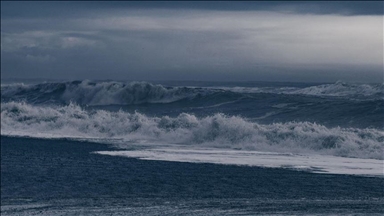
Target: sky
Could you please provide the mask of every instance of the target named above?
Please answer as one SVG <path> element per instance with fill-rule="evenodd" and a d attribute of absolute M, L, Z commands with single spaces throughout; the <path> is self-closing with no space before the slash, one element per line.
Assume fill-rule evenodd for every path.
<path fill-rule="evenodd" d="M 19 78 L 23 79 L 112 80 L 145 80 L 246 81 L 319 82 L 383 82 L 383 7 L 383 2 L 219 2 L 39 2 L 21 2 L 1 1 L 1 79 Z"/>

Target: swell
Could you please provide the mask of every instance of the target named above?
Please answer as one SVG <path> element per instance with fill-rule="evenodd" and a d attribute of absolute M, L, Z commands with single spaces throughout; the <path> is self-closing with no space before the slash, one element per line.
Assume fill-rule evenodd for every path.
<path fill-rule="evenodd" d="M 203 96 L 212 96 L 224 98 L 233 96 L 236 93 L 238 98 L 252 94 L 264 93 L 273 94 L 304 95 L 326 97 L 341 97 L 350 99 L 367 100 L 382 100 L 384 97 L 384 84 L 349 84 L 341 82 L 337 82 L 333 84 L 327 84 L 304 87 L 277 87 L 277 86 L 263 87 L 167 87 L 157 84 L 157 85 L 145 82 L 133 82 L 129 83 L 115 82 L 91 82 L 86 80 L 80 81 L 57 83 L 45 83 L 33 85 L 16 84 L 4 85 L 1 86 L 1 96 L 2 102 L 19 101 L 24 101 L 33 104 L 56 104 L 67 105 L 72 102 L 81 105 L 125 105 L 149 103 L 170 103 L 187 99 L 197 99 L 201 101 L 205 99 L 211 100 Z"/>
<path fill-rule="evenodd" d="M 316 85 L 302 88 L 298 87 L 288 87 L 290 86 L 282 87 L 220 87 L 219 89 L 240 93 L 264 93 L 281 94 L 300 95 L 304 95 L 326 97 L 348 97 L 352 99 L 384 99 L 384 84 L 352 84 L 338 81 L 338 82 L 332 84 L 328 84 Z"/>
<path fill-rule="evenodd" d="M 122 111 L 112 112 L 101 110 L 88 111 L 72 103 L 66 106 L 46 107 L 17 102 L 1 103 L 1 135 L 38 137 L 45 138 L 63 138 L 106 139 L 112 141 L 118 139 L 137 142 L 141 140 L 151 143 L 163 143 L 206 146 L 212 147 L 250 150 L 284 152 L 305 153 L 313 153 L 349 157 L 383 159 L 384 139 L 384 130 L 369 128 L 362 129 L 354 128 L 343 128 L 337 127 L 329 128 L 319 124 L 307 122 L 294 122 L 267 124 L 259 124 L 237 116 L 227 116 L 220 113 L 200 118 L 188 113 L 183 113 L 173 118 L 168 116 L 150 117 L 137 112 L 131 113 Z"/>
<path fill-rule="evenodd" d="M 384 93 L 384 84 L 351 84 L 339 81 L 333 84 L 327 84 L 309 87 L 297 90 L 291 92 L 289 93 L 296 94 L 301 94 L 319 96 L 327 96 L 346 97 L 346 96 L 358 98 L 364 98 L 368 97 L 379 98 L 383 99 Z"/>
<path fill-rule="evenodd" d="M 35 104 L 65 104 L 74 103 L 82 105 L 124 105 L 148 103 L 169 103 L 184 99 L 207 94 L 213 91 L 204 90 L 200 88 L 174 87 L 166 87 L 145 82 L 133 82 L 129 83 L 113 82 L 101 82 L 97 83 L 84 80 L 86 81 L 78 81 L 62 83 L 46 83 L 34 85 L 26 85 L 22 84 L 6 85 L 1 87 L 2 102 L 17 101 L 24 101 Z"/>

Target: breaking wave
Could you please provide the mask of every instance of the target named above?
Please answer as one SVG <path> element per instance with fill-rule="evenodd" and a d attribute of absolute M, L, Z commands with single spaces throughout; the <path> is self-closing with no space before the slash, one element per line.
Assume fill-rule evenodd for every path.
<path fill-rule="evenodd" d="M 145 140 L 150 143 L 166 143 L 236 149 L 281 152 L 306 153 L 315 153 L 349 157 L 383 159 L 384 139 L 384 131 L 371 128 L 364 129 L 335 127 L 329 128 L 315 123 L 305 122 L 299 122 L 277 123 L 264 125 L 253 122 L 238 116 L 227 116 L 220 114 L 199 118 L 191 114 L 183 113 L 174 118 L 166 116 L 158 117 L 151 117 L 138 113 L 130 113 L 122 111 L 114 112 L 99 110 L 87 111 L 77 105 L 71 104 L 65 106 L 47 107 L 38 106 L 17 102 L 1 103 L 1 135 L 38 137 L 45 138 L 82 138 L 121 139 L 125 141 Z"/>
<path fill-rule="evenodd" d="M 45 83 L 33 85 L 16 84 L 4 85 L 1 86 L 1 98 L 2 102 L 18 101 L 24 101 L 33 104 L 54 104 L 67 105 L 72 102 L 81 105 L 124 105 L 150 103 L 170 103 L 185 99 L 193 99 L 197 97 L 202 100 L 211 100 L 211 98 L 198 97 L 201 96 L 215 95 L 216 98 L 225 98 L 232 97 L 234 93 L 240 98 L 246 94 L 268 93 L 273 94 L 304 95 L 334 97 L 345 97 L 350 99 L 375 100 L 384 98 L 384 84 L 350 84 L 339 82 L 332 84 L 317 85 L 303 88 L 285 86 L 287 87 L 198 87 L 167 87 L 144 82 L 133 82 L 129 83 L 115 82 L 91 82 L 86 80 L 80 81 L 57 83 Z"/>
<path fill-rule="evenodd" d="M 113 104 L 123 105 L 147 103 L 168 103 L 187 98 L 191 98 L 199 94 L 206 94 L 207 92 L 198 88 L 174 87 L 166 87 L 145 82 L 133 82 L 129 83 L 113 82 L 101 82 L 97 83 L 88 81 L 78 81 L 63 83 L 46 83 L 34 85 L 15 84 L 13 85 L 5 85 L 1 87 L 1 92 L 2 102 L 15 101 L 27 101 L 28 103 L 39 104 L 55 103 L 64 104 L 74 103 L 82 105 L 115 105 Z"/>
<path fill-rule="evenodd" d="M 375 97 L 379 97 L 383 98 L 384 94 L 384 84 L 350 84 L 343 82 L 339 81 L 333 84 L 327 84 L 309 87 L 292 91 L 289 93 L 294 94 L 301 94 L 317 96 L 336 96 L 341 97 L 345 96 L 358 97 L 366 97 L 370 96 Z"/>
<path fill-rule="evenodd" d="M 346 97 L 360 99 L 367 98 L 367 97 L 375 99 L 384 99 L 384 84 L 350 84 L 343 82 L 338 81 L 338 82 L 332 84 L 328 84 L 318 85 L 302 88 L 296 87 L 221 87 L 220 89 L 234 92 L 239 93 L 265 93 L 282 94 L 305 95 L 316 96 L 339 97 Z"/>

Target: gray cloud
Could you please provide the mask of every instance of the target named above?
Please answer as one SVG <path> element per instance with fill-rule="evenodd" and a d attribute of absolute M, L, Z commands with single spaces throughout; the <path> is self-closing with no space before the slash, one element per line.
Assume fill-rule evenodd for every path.
<path fill-rule="evenodd" d="M 136 1 L 112 1 L 84 2 L 15 2 L 1 1 L 2 8 L 1 13 L 2 18 L 36 18 L 69 17 L 86 17 L 92 15 L 103 13 L 107 11 L 119 9 L 130 9 L 134 10 L 141 9 L 163 9 L 182 10 L 184 9 L 216 11 L 275 11 L 289 13 L 316 14 L 331 14 L 354 15 L 383 15 L 383 2 L 377 1 L 313 1 L 309 2 L 301 1 L 293 1 L 288 2 L 284 1 L 257 1 L 251 2 L 247 1 L 243 2 L 242 1 L 202 2 L 175 1 L 167 2 L 146 1 L 142 2 Z"/>
<path fill-rule="evenodd" d="M 175 80 L 179 79 L 198 80 L 246 80 L 305 81 L 332 81 L 336 80 L 372 82 L 382 80 L 383 50 L 383 15 L 345 16 L 334 14 L 298 13 L 285 13 L 273 11 L 188 9 L 176 10 L 169 8 L 132 9 L 126 8 L 111 8 L 107 9 L 95 8 L 79 16 L 72 16 L 68 13 L 50 18 L 35 16 L 27 17 L 12 15 L 2 16 L 1 23 L 2 77 L 35 78 L 33 77 L 80 79 L 122 79 L 155 80 L 162 79 Z M 73 5 L 66 3 L 66 8 Z"/>

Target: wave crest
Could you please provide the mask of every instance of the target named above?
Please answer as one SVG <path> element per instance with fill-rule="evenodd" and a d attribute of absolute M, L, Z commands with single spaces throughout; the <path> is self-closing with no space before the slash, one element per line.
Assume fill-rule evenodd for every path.
<path fill-rule="evenodd" d="M 376 129 L 337 128 L 329 128 L 315 123 L 305 122 L 299 122 L 277 123 L 266 125 L 251 122 L 238 116 L 227 116 L 220 114 L 199 118 L 191 114 L 183 113 L 174 118 L 166 116 L 160 117 L 149 117 L 140 113 L 129 113 L 121 111 L 113 112 L 102 110 L 87 111 L 76 105 L 72 104 L 56 107 L 40 107 L 24 103 L 10 102 L 1 104 L 1 134 L 19 136 L 68 138 L 72 137 L 81 138 L 96 138 L 134 140 L 143 140 L 154 143 L 174 143 L 189 145 L 198 145 L 211 147 L 266 151 L 305 153 L 307 152 L 349 157 L 383 159 L 384 139 L 384 132 Z"/>
<path fill-rule="evenodd" d="M 300 94 L 318 96 L 329 96 L 346 97 L 344 96 L 359 97 L 357 98 L 370 96 L 375 97 L 384 97 L 384 84 L 349 84 L 344 82 L 338 81 L 337 83 L 331 84 L 318 85 L 296 90 L 289 92 L 291 94 Z"/>
<path fill-rule="evenodd" d="M 94 83 L 86 80 L 84 81 L 77 81 L 65 83 L 46 83 L 34 85 L 29 85 L 19 84 L 2 86 L 1 89 L 2 101 L 25 101 L 36 104 L 56 103 L 63 104 L 68 104 L 71 102 L 82 105 L 123 105 L 147 103 L 168 103 L 206 93 L 207 92 L 201 89 L 197 89 L 182 87 L 166 87 L 145 82 L 133 82 L 129 83 L 113 82 L 106 82 Z"/>
<path fill-rule="evenodd" d="M 350 84 L 339 82 L 302 88 L 296 87 L 203 87 L 199 88 L 189 87 L 167 87 L 144 82 L 133 82 L 129 83 L 113 82 L 91 82 L 86 80 L 84 81 L 78 81 L 62 83 L 45 83 L 33 85 L 16 84 L 4 85 L 1 86 L 1 94 L 2 102 L 19 101 L 25 101 L 32 104 L 54 104 L 67 105 L 71 102 L 82 105 L 125 105 L 149 103 L 170 103 L 185 99 L 193 99 L 197 98 L 202 101 L 209 101 L 212 99 L 198 96 L 215 96 L 215 98 L 227 98 L 235 96 L 240 99 L 245 94 L 257 94 L 262 93 L 296 95 L 302 95 L 334 97 L 347 97 L 350 99 L 369 100 L 384 99 L 384 85 L 380 84 Z"/>
<path fill-rule="evenodd" d="M 265 93 L 278 94 L 301 95 L 319 96 L 336 97 L 347 97 L 361 99 L 374 98 L 372 99 L 380 98 L 384 98 L 384 84 L 351 84 L 339 81 L 332 84 L 327 84 L 311 86 L 302 88 L 296 87 L 221 87 L 218 89 L 239 93 Z"/>

